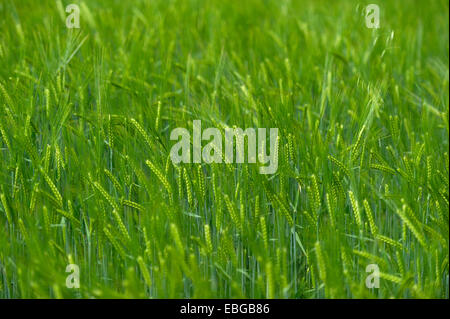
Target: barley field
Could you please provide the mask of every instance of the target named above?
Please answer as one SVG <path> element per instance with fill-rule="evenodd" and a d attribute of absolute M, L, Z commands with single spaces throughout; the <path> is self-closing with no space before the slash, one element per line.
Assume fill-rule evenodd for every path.
<path fill-rule="evenodd" d="M 120 1 L 0 0 L 0 298 L 449 298 L 449 2 L 441 0 L 405 1 L 185 0 Z M 271 149 L 279 164 L 275 174 L 259 174 L 259 163 L 174 163 L 170 157 L 170 132 L 178 126 L 192 132 L 194 120 L 201 120 L 204 128 L 278 128 L 277 144 Z M 371 2 L 380 7 L 379 28 L 367 28 L 364 8 Z M 80 28 L 68 28 L 66 7 L 72 3 L 79 7 Z M 75 288 L 67 283 L 76 268 L 80 282 Z"/>

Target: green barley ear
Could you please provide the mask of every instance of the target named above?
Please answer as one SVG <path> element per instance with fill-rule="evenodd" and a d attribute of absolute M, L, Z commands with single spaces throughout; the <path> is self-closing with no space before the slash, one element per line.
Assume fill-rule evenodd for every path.
<path fill-rule="evenodd" d="M 445 219 L 444 215 L 442 211 L 438 200 L 435 201 L 435 205 L 438 215 L 438 216 L 441 221 L 445 221 Z M 448 218 L 447 219 L 448 221 Z"/>
<path fill-rule="evenodd" d="M 419 227 L 419 229 L 422 225 L 422 224 L 419 220 L 420 218 L 417 213 L 410 208 L 406 203 L 405 205 L 405 201 L 402 197 L 401 202 L 402 204 L 407 217 L 411 219 L 413 223 Z"/>
<path fill-rule="evenodd" d="M 59 145 L 55 145 L 55 157 L 57 168 L 57 180 L 59 181 L 61 178 L 61 172 L 64 167 L 64 164 L 59 147 L 57 146 Z"/>
<path fill-rule="evenodd" d="M 5 100 L 6 104 L 7 105 L 13 110 L 15 110 L 15 108 L 12 100 L 7 91 L 1 82 L 0 83 L 0 91 L 2 94 Z"/>
<path fill-rule="evenodd" d="M 15 129 L 17 124 L 15 120 L 15 118 L 13 114 L 9 108 L 5 106 L 4 107 L 4 111 L 8 120 L 10 126 L 14 129 Z"/>
<path fill-rule="evenodd" d="M 351 252 L 356 255 L 364 258 L 368 260 L 376 263 L 380 265 L 382 267 L 380 268 L 386 269 L 388 265 L 387 264 L 385 260 L 383 258 L 373 254 L 371 254 L 365 251 L 360 251 L 355 249 Z"/>
<path fill-rule="evenodd" d="M 20 181 L 22 173 L 21 175 L 20 165 L 19 167 L 20 164 L 17 164 L 16 167 L 14 177 L 13 190 L 12 197 L 14 198 L 16 195 L 20 190 L 21 186 L 19 186 Z"/>
<path fill-rule="evenodd" d="M 232 237 L 227 234 L 225 230 L 224 238 L 223 236 L 224 247 L 233 265 L 236 266 L 238 262 L 238 259 Z"/>
<path fill-rule="evenodd" d="M 306 209 L 305 211 L 304 209 L 303 214 L 306 218 L 306 219 L 311 226 L 316 227 L 317 225 L 317 220 L 314 218 L 317 216 L 309 214 L 309 213 Z"/>
<path fill-rule="evenodd" d="M 108 115 L 107 128 L 108 140 L 109 148 L 112 149 L 114 148 L 114 135 L 112 127 L 111 115 L 109 113 Z"/>
<path fill-rule="evenodd" d="M 331 161 L 336 165 L 348 176 L 350 176 L 350 173 L 346 166 L 344 164 L 334 157 L 330 155 L 328 155 L 328 159 Z"/>
<path fill-rule="evenodd" d="M 288 138 L 288 147 L 290 160 L 295 163 L 296 160 L 295 157 L 294 149 L 297 149 L 294 146 L 295 143 L 293 135 L 289 133 Z"/>
<path fill-rule="evenodd" d="M 202 203 L 203 202 L 205 202 L 206 198 L 206 192 L 205 179 L 202 167 L 203 166 L 199 165 L 197 167 L 197 174 L 199 182 L 199 186 L 201 198 Z"/>
<path fill-rule="evenodd" d="M 112 212 L 114 218 L 118 226 L 120 234 L 124 238 L 126 243 L 129 243 L 131 240 L 130 236 L 127 229 L 118 212 L 114 209 Z"/>
<path fill-rule="evenodd" d="M 74 212 L 71 200 L 69 200 L 67 201 L 67 205 L 69 212 L 69 214 L 72 216 L 74 216 Z"/>
<path fill-rule="evenodd" d="M 268 235 L 266 221 L 264 217 L 265 216 L 261 216 L 260 221 L 260 225 L 263 239 L 264 247 L 267 254 L 268 252 L 269 247 L 268 242 Z"/>
<path fill-rule="evenodd" d="M 133 201 L 124 199 L 121 199 L 121 204 L 124 206 L 130 207 L 135 209 L 139 211 L 140 212 L 144 212 L 144 210 L 145 210 L 143 206 Z"/>
<path fill-rule="evenodd" d="M 356 222 L 359 228 L 361 229 L 362 223 L 359 207 L 358 202 L 355 197 L 354 193 L 351 191 L 348 192 L 352 208 Z"/>
<path fill-rule="evenodd" d="M 405 168 L 408 174 L 411 178 L 412 180 L 414 177 L 414 175 L 412 166 L 408 157 L 406 156 L 403 157 L 403 163 L 404 161 Z"/>
<path fill-rule="evenodd" d="M 32 139 L 28 136 L 25 136 L 24 139 L 24 146 L 27 153 L 31 156 L 32 160 L 37 162 L 39 158 L 39 156 L 35 148 L 35 146 L 31 140 Z"/>
<path fill-rule="evenodd" d="M 34 213 L 36 202 L 36 197 L 39 190 L 38 189 L 39 183 L 35 183 L 33 187 L 32 194 L 31 192 L 30 204 L 29 209 L 30 207 L 30 213 Z"/>
<path fill-rule="evenodd" d="M 188 199 L 188 203 L 191 208 L 193 208 L 193 200 L 192 185 L 188 174 L 186 168 L 183 168 L 183 177 L 185 182 L 187 195 Z"/>
<path fill-rule="evenodd" d="M 397 209 L 396 212 L 399 216 L 403 222 L 406 227 L 408 227 L 411 232 L 421 245 L 425 248 L 427 247 L 426 244 L 425 238 L 423 234 L 411 221 L 407 216 L 406 213 L 406 204 L 405 206 L 404 204 L 402 209 Z"/>
<path fill-rule="evenodd" d="M 235 200 L 237 200 L 240 190 L 240 182 L 237 182 L 237 184 L 235 188 L 234 197 Z"/>
<path fill-rule="evenodd" d="M 422 143 L 416 156 L 415 163 L 416 166 L 419 166 L 422 157 L 425 149 L 425 143 Z"/>
<path fill-rule="evenodd" d="M 424 231 L 428 234 L 429 234 L 429 237 L 439 242 L 442 247 L 447 247 L 448 245 L 448 231 L 444 230 L 445 234 L 447 234 L 447 239 L 439 232 L 434 229 L 431 227 L 425 224 L 422 225 Z M 438 224 L 441 228 L 446 229 L 447 226 L 448 228 L 448 224 L 446 225 L 441 222 L 438 222 Z"/>
<path fill-rule="evenodd" d="M 321 200 L 320 193 L 316 176 L 313 174 L 311 177 L 312 181 L 313 199 L 314 207 L 316 214 L 321 204 Z"/>
<path fill-rule="evenodd" d="M 274 193 L 273 193 L 271 189 L 269 188 L 264 184 L 263 184 L 265 192 L 268 198 L 274 209 L 277 208 L 277 210 L 283 214 L 287 220 L 288 224 L 292 227 L 294 223 L 293 224 L 293 219 L 289 211 L 289 208 L 287 207 L 282 199 Z"/>
<path fill-rule="evenodd" d="M 8 137 L 2 125 L 2 123 L 0 120 L 0 135 L 5 143 L 7 147 L 10 151 L 12 150 Z"/>
<path fill-rule="evenodd" d="M 448 190 L 449 188 L 449 180 L 448 175 L 444 175 L 440 170 L 436 170 L 436 172 L 439 176 L 441 180 L 445 185 L 444 190 Z"/>
<path fill-rule="evenodd" d="M 378 229 L 375 223 L 373 214 L 367 199 L 364 199 L 363 203 L 367 216 L 369 220 L 369 224 L 370 228 L 372 234 L 375 235 L 378 233 Z"/>
<path fill-rule="evenodd" d="M 255 198 L 255 213 L 254 220 L 257 222 L 259 218 L 260 212 L 260 198 L 258 194 Z"/>
<path fill-rule="evenodd" d="M 155 131 L 157 132 L 159 131 L 160 123 L 161 107 L 161 101 L 158 101 L 157 106 L 157 113 L 155 121 Z"/>
<path fill-rule="evenodd" d="M 93 184 L 94 186 L 106 200 L 111 206 L 113 209 L 114 210 L 119 211 L 120 209 L 116 202 L 115 201 L 109 194 L 98 182 L 94 182 Z"/>
<path fill-rule="evenodd" d="M 167 157 L 165 167 L 164 173 L 165 171 L 165 176 L 168 176 L 169 175 L 169 171 L 172 161 L 171 163 L 170 153 Z"/>
<path fill-rule="evenodd" d="M 307 200 L 308 200 L 310 208 L 316 218 L 317 212 L 315 202 L 315 200 L 313 192 L 310 186 L 307 186 L 306 189 Z"/>
<path fill-rule="evenodd" d="M 80 221 L 73 216 L 74 215 L 70 213 L 60 209 L 56 209 L 56 212 L 61 215 L 68 219 L 70 221 L 76 226 L 79 227 L 81 225 Z"/>
<path fill-rule="evenodd" d="M 373 169 L 374 169 L 387 173 L 394 175 L 398 174 L 397 173 L 396 170 L 388 166 L 377 164 L 370 164 L 370 168 Z"/>
<path fill-rule="evenodd" d="M 178 229 L 176 225 L 172 223 L 171 225 L 170 223 L 170 233 L 177 249 L 178 253 L 180 253 L 183 258 L 184 258 L 184 246 L 182 242 L 179 234 Z"/>
<path fill-rule="evenodd" d="M 109 170 L 105 168 L 104 171 L 105 174 L 110 180 L 116 189 L 117 191 L 121 192 L 122 190 L 122 188 L 120 184 L 115 177 Z"/>
<path fill-rule="evenodd" d="M 44 171 L 47 172 L 49 171 L 50 158 L 51 154 L 51 146 L 48 144 L 47 144 L 45 153 L 44 162 Z"/>
<path fill-rule="evenodd" d="M 389 117 L 389 121 L 391 133 L 394 140 L 397 140 L 399 135 L 399 119 L 397 115 L 394 116 L 394 118 L 391 114 Z"/>
<path fill-rule="evenodd" d="M 56 79 L 56 85 L 57 91 L 58 93 L 62 92 L 62 90 L 63 84 L 62 86 L 63 81 L 62 79 L 63 77 L 61 75 L 61 71 L 58 71 Z"/>
<path fill-rule="evenodd" d="M 51 190 L 56 199 L 58 203 L 59 208 L 62 208 L 63 206 L 63 202 L 62 197 L 57 188 L 53 182 L 44 170 L 41 167 L 40 171 Z"/>
<path fill-rule="evenodd" d="M 422 199 L 423 189 L 421 186 L 418 188 L 418 192 L 417 199 L 419 201 Z"/>
<path fill-rule="evenodd" d="M 210 226 L 207 224 L 204 225 L 205 240 L 208 254 L 212 253 L 213 249 L 212 241 L 211 236 Z"/>
<path fill-rule="evenodd" d="M 181 200 L 182 199 L 184 194 L 183 191 L 183 170 L 181 167 L 177 167 L 177 176 L 178 194 L 179 200 Z"/>
<path fill-rule="evenodd" d="M 288 143 L 287 143 L 283 145 L 282 150 L 282 155 L 283 163 L 287 166 L 289 165 L 290 159 L 289 148 Z M 282 189 L 284 188 L 280 187 L 280 191 L 284 190 Z"/>
<path fill-rule="evenodd" d="M 50 112 L 50 94 L 49 89 L 46 88 L 44 92 L 45 96 L 46 106 L 46 117 L 49 118 Z"/>
<path fill-rule="evenodd" d="M 172 188 L 167 178 L 151 161 L 147 160 L 145 162 L 147 165 L 153 172 L 158 178 L 165 188 L 169 195 L 169 199 L 172 200 Z"/>
<path fill-rule="evenodd" d="M 412 183 L 412 179 L 410 175 L 407 175 L 409 174 L 400 168 L 397 168 L 397 172 L 410 183 Z"/>
<path fill-rule="evenodd" d="M 235 226 L 239 231 L 242 231 L 242 224 L 241 226 L 240 218 L 237 212 L 235 207 L 227 194 L 224 194 L 225 203 L 230 214 L 231 219 Z"/>
<path fill-rule="evenodd" d="M 144 261 L 142 257 L 140 256 L 137 257 L 137 263 L 138 261 L 139 268 L 144 279 L 145 283 L 149 289 L 151 286 L 151 279 L 150 274 Z"/>
<path fill-rule="evenodd" d="M 294 222 L 290 212 L 288 208 L 282 200 L 278 196 L 274 194 L 275 199 L 278 204 L 280 208 L 281 213 L 283 214 L 287 221 L 290 227 L 292 227 L 294 226 Z"/>
<path fill-rule="evenodd" d="M 372 148 L 370 151 L 371 156 L 377 160 L 375 161 L 379 161 L 378 162 L 385 166 L 389 166 L 388 165 L 386 161 L 381 155 L 379 152 L 379 150 L 375 148 Z"/>
<path fill-rule="evenodd" d="M 19 218 L 18 222 L 19 226 L 19 229 L 22 235 L 22 237 L 26 242 L 28 239 L 28 234 L 26 230 L 26 228 L 22 219 L 20 218 Z"/>
<path fill-rule="evenodd" d="M 339 192 L 338 188 L 336 184 L 333 179 L 331 186 L 331 191 L 333 203 L 337 206 L 338 206 L 339 202 Z"/>
<path fill-rule="evenodd" d="M 6 216 L 8 222 L 11 227 L 12 225 L 12 218 L 11 213 L 9 209 L 9 207 L 5 196 L 2 192 L 0 195 L 0 199 L 4 209 Z"/>
<path fill-rule="evenodd" d="M 426 160 L 427 176 L 427 183 L 428 187 L 431 187 L 431 185 L 432 169 L 431 156 L 428 156 Z"/>
<path fill-rule="evenodd" d="M 146 132 L 138 122 L 133 118 L 130 121 L 139 133 L 143 138 L 150 150 L 151 148 L 152 150 L 152 145 L 151 140 L 147 133 Z"/>
<path fill-rule="evenodd" d="M 400 272 L 402 276 L 402 278 L 405 274 L 405 269 L 403 261 L 403 257 L 398 249 L 396 252 L 396 259 Z"/>
<path fill-rule="evenodd" d="M 400 284 L 404 281 L 400 277 L 393 275 L 382 272 L 379 273 L 380 278 L 390 281 L 396 284 Z"/>
<path fill-rule="evenodd" d="M 403 249 L 403 245 L 397 241 L 396 241 L 389 237 L 378 234 L 375 235 L 375 236 L 377 240 L 378 240 L 388 245 L 395 247 L 399 249 Z"/>
<path fill-rule="evenodd" d="M 356 143 L 355 143 L 351 153 L 351 157 L 352 161 L 356 160 L 358 157 L 360 153 L 359 150 L 361 146 L 361 143 L 362 135 L 365 129 L 365 123 L 359 132 Z"/>
<path fill-rule="evenodd" d="M 386 149 L 390 154 L 392 159 L 395 160 L 399 157 L 398 156 L 396 152 L 392 146 L 393 145 L 388 145 L 387 147 L 386 145 Z"/>
<path fill-rule="evenodd" d="M 362 149 L 360 157 L 360 164 L 359 164 L 361 168 L 365 167 L 367 162 L 365 161 L 366 147 L 366 141 L 364 141 L 362 147 Z"/>

